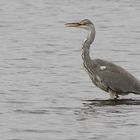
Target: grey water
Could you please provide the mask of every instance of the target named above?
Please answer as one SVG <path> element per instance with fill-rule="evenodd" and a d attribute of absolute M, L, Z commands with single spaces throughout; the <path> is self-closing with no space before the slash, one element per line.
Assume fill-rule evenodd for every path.
<path fill-rule="evenodd" d="M 95 140 L 140 140 L 140 103 L 133 103 L 133 101 L 139 102 L 140 97 L 132 94 L 121 98 L 127 102 L 114 104 L 105 102 L 110 96 L 93 85 L 83 67 L 82 63 L 81 52 L 82 42 L 88 32 L 77 29 L 65 28 L 64 23 L 78 21 L 87 18 L 94 22 L 96 29 L 96 37 L 90 51 L 92 58 L 99 58 L 111 61 L 125 68 L 140 80 L 140 0 L 82 0 L 31 0 L 0 0 L 0 131 L 0 139 L 3 140 Z"/>

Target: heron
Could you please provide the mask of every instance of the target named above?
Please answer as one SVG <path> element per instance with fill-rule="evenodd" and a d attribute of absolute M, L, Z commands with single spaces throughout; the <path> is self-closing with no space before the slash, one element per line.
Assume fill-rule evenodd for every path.
<path fill-rule="evenodd" d="M 90 78 L 95 85 L 104 91 L 110 94 L 110 99 L 114 100 L 119 98 L 120 95 L 127 95 L 130 93 L 140 95 L 140 81 L 136 78 L 133 75 L 123 68 L 111 62 L 105 60 L 99 59 L 94 59 L 92 60 L 90 56 L 90 47 L 95 38 L 95 35 L 96 33 L 94 24 L 88 19 L 84 19 L 79 22 L 69 23 L 65 23 L 66 27 L 72 27 L 84 29 L 88 31 L 88 34 L 82 45 L 82 54 L 83 64 Z"/>

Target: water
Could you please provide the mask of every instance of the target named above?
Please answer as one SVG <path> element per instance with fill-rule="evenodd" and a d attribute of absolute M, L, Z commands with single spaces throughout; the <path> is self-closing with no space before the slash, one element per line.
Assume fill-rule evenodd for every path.
<path fill-rule="evenodd" d="M 140 107 L 139 103 L 133 103 L 133 101 L 139 102 L 140 97 L 132 94 L 121 98 L 130 99 L 127 103 L 119 103 L 115 105 L 104 100 L 109 99 L 109 95 L 92 85 L 90 80 L 82 65 L 81 52 L 81 45 L 82 41 L 86 35 L 85 31 L 67 28 L 63 27 L 66 22 L 72 22 L 87 18 L 94 22 L 97 31 L 95 42 L 91 49 L 91 54 L 93 58 L 102 58 L 113 62 L 124 67 L 139 79 L 140 79 L 140 29 L 140 4 L 139 0 L 126 0 L 122 1 L 116 0 L 88 0 L 84 1 L 78 0 L 63 0 L 59 1 L 49 0 L 0 0 L 0 60 L 0 118 L 0 139 L 3 140 L 87 140 L 105 140 L 116 140 L 120 139 L 127 140 L 139 140 L 140 134 Z M 87 100 L 95 100 L 93 102 Z"/>

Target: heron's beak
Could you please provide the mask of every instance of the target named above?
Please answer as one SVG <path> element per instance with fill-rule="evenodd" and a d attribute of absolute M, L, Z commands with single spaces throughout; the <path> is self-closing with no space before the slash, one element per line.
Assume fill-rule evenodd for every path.
<path fill-rule="evenodd" d="M 82 25 L 79 23 L 66 23 L 65 26 L 68 27 L 80 27 Z"/>

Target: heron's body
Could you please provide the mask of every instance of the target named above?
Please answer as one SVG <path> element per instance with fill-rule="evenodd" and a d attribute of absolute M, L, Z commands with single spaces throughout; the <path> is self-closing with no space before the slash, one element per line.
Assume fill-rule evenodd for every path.
<path fill-rule="evenodd" d="M 79 23 L 68 23 L 67 25 L 70 27 L 78 27 L 86 29 L 89 31 L 88 35 L 86 39 L 83 44 L 82 53 L 83 63 L 93 83 L 98 87 L 105 91 L 110 93 L 110 95 L 111 99 L 115 99 L 118 98 L 118 95 L 126 95 L 130 93 L 139 94 L 140 96 L 140 81 L 137 79 L 127 71 L 121 67 L 111 62 L 99 59 L 97 59 L 91 60 L 89 53 L 90 46 L 93 41 L 94 41 L 95 35 L 95 28 L 94 26 L 88 19 L 84 20 Z"/>

